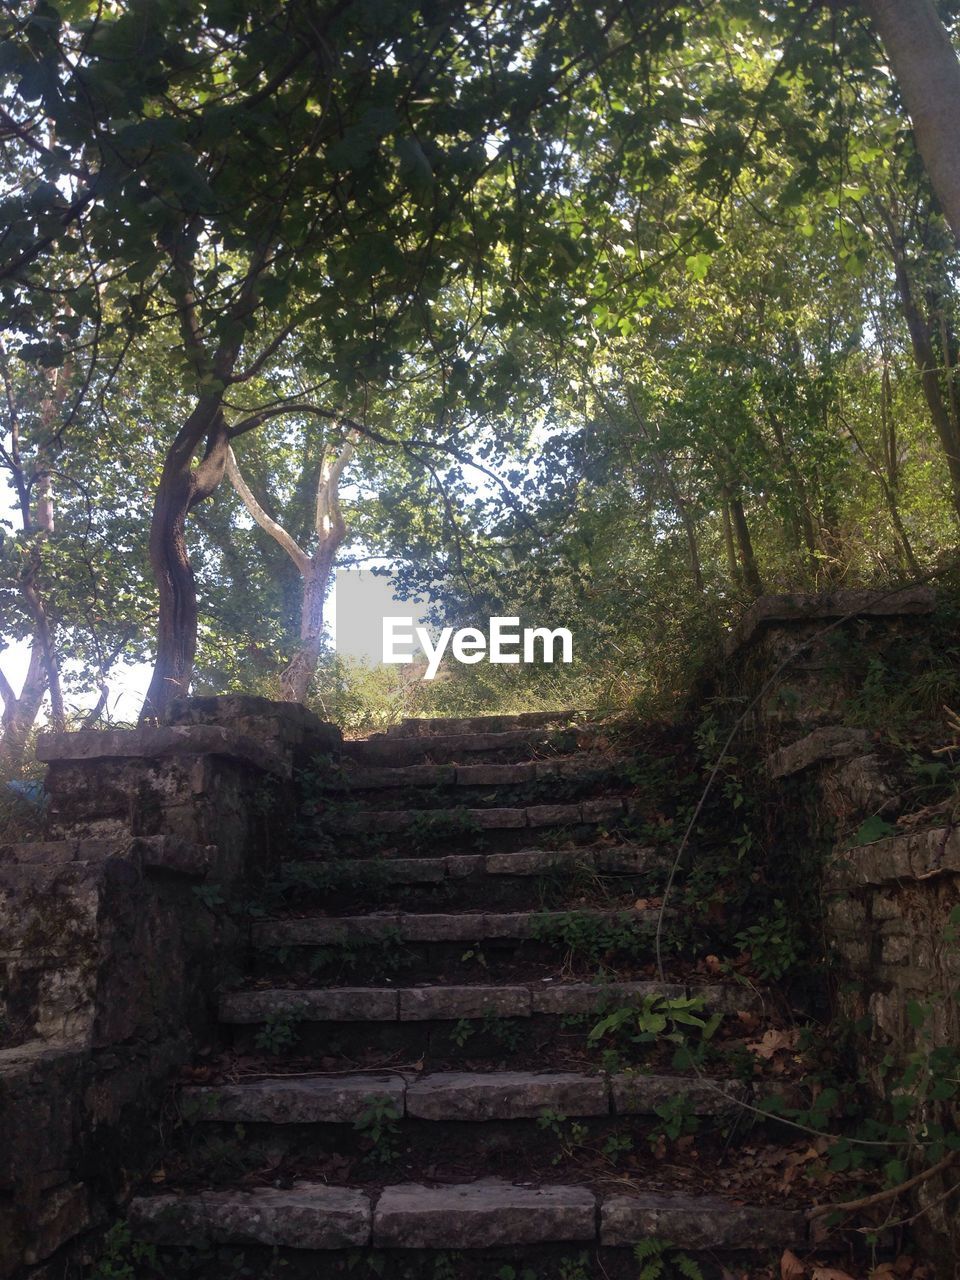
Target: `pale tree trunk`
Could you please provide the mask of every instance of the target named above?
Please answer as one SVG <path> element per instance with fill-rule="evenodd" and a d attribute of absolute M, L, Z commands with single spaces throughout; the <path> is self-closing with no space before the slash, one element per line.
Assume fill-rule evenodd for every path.
<path fill-rule="evenodd" d="M 303 551 L 292 536 L 265 512 L 243 479 L 232 451 L 228 449 L 226 464 L 227 474 L 249 513 L 259 526 L 282 547 L 297 566 L 303 581 L 299 647 L 281 676 L 281 694 L 284 701 L 305 702 L 315 675 L 323 644 L 324 602 L 337 552 L 348 531 L 339 503 L 339 482 L 355 451 L 353 439 L 349 437 L 332 463 L 322 458 L 316 496 L 314 519 L 315 549 L 311 555 Z"/>
<path fill-rule="evenodd" d="M 916 144 L 944 213 L 956 237 L 960 241 L 960 137 L 957 130 L 960 117 L 960 60 L 932 0 L 864 0 L 864 6 L 880 38 L 912 123 Z"/>
<path fill-rule="evenodd" d="M 0 763 L 6 770 L 17 771 L 23 763 L 30 732 L 38 716 L 47 688 L 45 665 L 41 647 L 35 638 L 31 647 L 28 669 L 19 696 L 0 670 L 0 698 L 4 704 L 1 719 L 2 731 L 0 738 Z"/>
<path fill-rule="evenodd" d="M 0 700 L 3 708 L 0 717 L 0 761 L 9 769 L 18 769 L 23 761 L 29 735 L 40 712 L 45 695 L 49 690 L 51 701 L 51 724 L 56 731 L 65 728 L 65 716 L 56 643 L 40 586 L 42 570 L 42 545 L 55 530 L 53 486 L 47 460 L 42 453 L 29 466 L 21 454 L 20 425 L 15 393 L 3 367 L 10 423 L 11 440 L 8 461 L 24 534 L 33 538 L 26 567 L 19 580 L 18 588 L 32 622 L 32 640 L 28 668 L 19 696 L 0 670 Z M 70 369 L 68 365 L 59 371 L 49 370 L 47 377 L 48 388 L 40 407 L 42 424 L 49 440 L 69 387 Z M 35 502 L 31 502 L 31 487 L 37 492 Z"/>

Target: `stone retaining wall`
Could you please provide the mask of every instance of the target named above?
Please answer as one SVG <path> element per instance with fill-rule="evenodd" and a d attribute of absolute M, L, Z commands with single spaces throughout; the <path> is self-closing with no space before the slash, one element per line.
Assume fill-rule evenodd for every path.
<path fill-rule="evenodd" d="M 742 707 L 757 700 L 747 720 L 767 764 L 772 809 L 782 806 L 785 791 L 791 797 L 790 818 L 795 836 L 799 805 L 811 841 L 836 840 L 822 872 L 821 888 L 826 936 L 835 960 L 835 1022 L 839 1033 L 851 1034 L 877 1098 L 885 1098 L 885 1082 L 914 1056 L 939 1046 L 960 1046 L 960 951 L 949 919 L 960 903 L 960 832 L 941 821 L 858 846 L 854 833 L 871 816 L 896 819 L 907 780 L 897 777 L 870 730 L 844 724 L 845 707 L 858 685 L 851 646 L 880 659 L 892 644 L 924 636 L 936 598 L 928 587 L 892 594 L 841 592 L 826 598 L 768 597 L 747 613 L 730 645 L 724 692 Z M 950 1275 L 960 1252 L 960 1231 L 950 1199 L 942 1199 L 951 1184 L 938 1177 L 920 1186 L 914 1209 L 928 1208 L 914 1228 Z M 929 1107 L 927 1118 L 956 1124 L 956 1111 L 943 1104 Z"/>
<path fill-rule="evenodd" d="M 133 730 L 42 735 L 37 755 L 47 763 L 47 840 L 0 846 L 0 1026 L 0 1277 L 13 1277 L 57 1256 L 92 1227 L 116 1218 L 130 1180 L 149 1167 L 149 1143 L 169 1079 L 215 1036 L 217 992 L 241 964 L 243 939 L 227 914 L 211 910 L 205 901 L 235 898 L 281 854 L 282 816 L 288 813 L 293 762 L 313 751 L 337 751 L 340 734 L 301 708 L 254 698 L 186 699 L 174 706 L 171 725 Z"/>

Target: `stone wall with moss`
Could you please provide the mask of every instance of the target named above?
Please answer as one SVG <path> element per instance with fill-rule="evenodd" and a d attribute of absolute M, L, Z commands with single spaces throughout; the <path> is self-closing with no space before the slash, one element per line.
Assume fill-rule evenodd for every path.
<path fill-rule="evenodd" d="M 957 1066 L 960 1061 L 960 833 L 953 825 L 955 787 L 949 731 L 944 736 L 942 699 L 952 695 L 959 676 L 950 648 L 951 620 L 938 642 L 935 594 L 928 587 L 895 593 L 840 592 L 828 597 L 768 597 L 749 611 L 730 644 L 722 691 L 766 760 L 772 842 L 789 823 L 792 842 L 805 830 L 811 851 L 808 874 L 819 877 L 823 929 L 832 973 L 834 1031 L 853 1045 L 870 1090 L 896 1121 L 898 1090 L 913 1089 L 909 1122 L 915 1155 L 911 1173 L 930 1166 L 944 1150 L 942 1139 L 957 1128 Z M 924 1210 L 913 1226 L 934 1256 L 960 1258 L 960 1233 L 950 1193 L 957 1174 L 952 1169 L 917 1186 L 913 1213 Z M 935 787 L 916 785 L 925 776 L 938 781 Z"/>
<path fill-rule="evenodd" d="M 175 705 L 169 725 L 131 730 L 42 736 L 38 753 L 46 763 L 44 839 L 0 845 L 0 1275 L 55 1274 L 55 1261 L 90 1231 L 114 1218 L 132 1180 L 149 1168 L 166 1088 L 175 1071 L 215 1037 L 219 989 L 242 964 L 243 932 L 228 913 L 211 907 L 243 896 L 280 856 L 294 762 L 312 751 L 337 751 L 340 735 L 301 708 L 254 698 L 190 699 Z"/>

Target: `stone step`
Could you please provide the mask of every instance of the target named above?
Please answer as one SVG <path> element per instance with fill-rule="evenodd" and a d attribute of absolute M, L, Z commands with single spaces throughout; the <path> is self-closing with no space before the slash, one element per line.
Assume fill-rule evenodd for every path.
<path fill-rule="evenodd" d="M 424 787 L 432 788 L 521 786 L 559 778 L 570 781 L 617 775 L 617 761 L 600 754 L 583 753 L 573 756 L 505 763 L 455 764 L 415 764 L 403 766 L 364 766 L 347 763 L 338 770 L 331 771 L 329 778 L 319 777 L 315 785 L 323 790 L 355 792 Z"/>
<path fill-rule="evenodd" d="M 669 860 L 651 847 L 624 845 L 600 847 L 582 846 L 565 849 L 533 848 L 485 854 L 455 854 L 436 857 L 356 859 L 318 859 L 284 863 L 281 868 L 281 880 L 303 880 L 297 886 L 298 894 L 309 890 L 311 878 L 315 879 L 319 888 L 327 893 L 341 883 L 354 885 L 367 879 L 373 884 L 434 884 L 455 882 L 475 877 L 533 877 L 560 873 L 570 875 L 583 871 L 606 875 L 630 876 L 669 869 Z"/>
<path fill-rule="evenodd" d="M 475 831 L 561 827 L 619 822 L 629 813 L 632 804 L 628 797 L 608 796 L 575 803 L 534 805 L 521 808 L 465 808 L 337 811 L 328 814 L 320 813 L 315 820 L 318 827 L 337 835 L 363 835 L 390 834 L 414 829 L 421 835 L 443 836 L 445 830 L 450 832 L 450 837 L 461 839 Z"/>
<path fill-rule="evenodd" d="M 651 1237 L 670 1240 L 687 1250 L 724 1248 L 741 1250 L 802 1245 L 808 1237 L 804 1215 L 798 1211 L 733 1203 L 714 1196 L 646 1194 L 597 1196 L 589 1187 L 575 1185 L 525 1186 L 490 1177 L 463 1184 L 432 1187 L 411 1182 L 371 1191 L 304 1181 L 287 1190 L 268 1187 L 134 1198 L 127 1216 L 135 1239 L 174 1247 L 253 1244 L 296 1250 L 339 1250 L 373 1245 L 377 1249 L 466 1250 L 506 1246 L 589 1241 L 605 1246 L 630 1246 Z"/>
<path fill-rule="evenodd" d="M 305 1022 L 412 1023 L 493 1017 L 526 1018 L 538 1015 L 570 1016 L 597 1013 L 599 1009 L 621 1006 L 653 995 L 675 1000 L 693 994 L 703 998 L 708 1011 L 728 1012 L 752 1007 L 755 999 L 738 988 L 718 985 L 691 987 L 679 983 L 635 982 L 581 983 L 556 981 L 533 984 L 499 985 L 393 987 L 264 988 L 232 992 L 221 997 L 220 1020 L 227 1025 L 253 1025 L 281 1015 Z"/>
<path fill-rule="evenodd" d="M 560 710 L 504 714 L 482 715 L 470 717 L 409 717 L 384 732 L 386 737 L 401 738 L 436 735 L 467 734 L 481 732 L 502 732 L 516 729 L 574 725 L 590 721 L 593 717 L 594 712 L 579 710 Z"/>
<path fill-rule="evenodd" d="M 593 1117 L 654 1114 L 656 1107 L 682 1097 L 696 1115 L 724 1116 L 749 1095 L 747 1087 L 736 1080 L 709 1080 L 628 1072 L 610 1075 L 567 1072 L 467 1071 L 437 1072 L 408 1077 L 400 1073 L 365 1073 L 285 1079 L 281 1076 L 228 1085 L 183 1088 L 180 1092 L 185 1117 L 195 1122 L 288 1124 L 355 1123 L 375 1098 L 390 1101 L 400 1117 L 431 1121 L 505 1121 L 537 1118 L 545 1108 L 568 1117 Z"/>
<path fill-rule="evenodd" d="M 577 731 L 572 729 L 554 730 L 528 727 L 496 732 L 483 730 L 464 734 L 436 734 L 400 737 L 379 735 L 364 739 L 343 741 L 341 759 L 364 765 L 398 767 L 420 762 L 443 763 L 459 763 L 481 754 L 507 762 L 569 753 L 577 747 Z"/>
<path fill-rule="evenodd" d="M 655 910 L 607 909 L 584 909 L 575 911 L 552 911 L 421 913 L 390 912 L 348 916 L 311 916 L 254 923 L 252 927 L 252 942 L 257 948 L 315 946 L 385 941 L 427 943 L 540 940 L 563 945 L 563 926 L 567 923 L 597 928 L 651 930 L 656 927 L 659 912 Z"/>

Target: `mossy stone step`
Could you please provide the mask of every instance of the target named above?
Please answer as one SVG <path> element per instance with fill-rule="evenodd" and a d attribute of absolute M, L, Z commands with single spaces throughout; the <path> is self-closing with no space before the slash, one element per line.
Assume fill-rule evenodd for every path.
<path fill-rule="evenodd" d="M 341 749 L 341 757 L 361 765 L 397 767 L 417 763 L 461 763 L 482 754 L 506 762 L 568 754 L 576 747 L 576 730 L 569 728 L 556 730 L 525 727 L 496 732 L 486 731 L 463 733 L 389 737 L 384 735 L 344 742 Z"/>
<path fill-rule="evenodd" d="M 751 1250 L 803 1245 L 808 1235 L 805 1217 L 800 1211 L 738 1204 L 713 1196 L 644 1194 L 599 1196 L 581 1185 L 518 1185 L 494 1177 L 456 1185 L 432 1186 L 411 1183 L 388 1186 L 378 1192 L 305 1181 L 285 1190 L 271 1187 L 139 1197 L 130 1202 L 129 1223 L 136 1239 L 159 1245 L 259 1244 L 295 1250 L 331 1250 L 372 1245 L 379 1249 L 469 1250 L 504 1245 L 534 1245 L 548 1242 L 589 1241 L 608 1246 L 629 1246 L 650 1238 L 673 1240 L 683 1249 Z"/>
<path fill-rule="evenodd" d="M 645 982 L 574 983 L 558 981 L 524 985 L 425 986 L 402 988 L 364 986 L 296 989 L 269 988 L 238 991 L 222 997 L 219 1014 L 224 1024 L 255 1025 L 282 1014 L 307 1022 L 402 1022 L 441 1021 L 488 1017 L 530 1017 L 537 1014 L 558 1015 L 588 1014 L 655 996 L 677 1000 L 692 995 L 702 996 L 706 1009 L 721 1012 L 752 1008 L 756 998 L 736 987 L 721 986 L 688 987 L 684 984 Z"/>
<path fill-rule="evenodd" d="M 404 788 L 430 788 L 520 786 L 542 781 L 560 779 L 571 781 L 607 776 L 617 777 L 617 761 L 603 755 L 585 753 L 581 755 L 503 763 L 447 764 L 420 763 L 403 766 L 370 766 L 352 765 L 349 761 L 327 776 L 319 775 L 313 785 L 322 790 L 339 792 L 382 791 Z"/>
<path fill-rule="evenodd" d="M 697 1116 L 723 1116 L 749 1095 L 748 1087 L 736 1081 L 650 1075 L 636 1072 L 608 1075 L 600 1073 L 505 1071 L 434 1072 L 410 1078 L 400 1073 L 359 1073 L 333 1077 L 293 1078 L 275 1077 L 225 1085 L 183 1088 L 180 1093 L 186 1118 L 195 1122 L 232 1122 L 278 1124 L 352 1123 L 362 1116 L 374 1098 L 389 1102 L 400 1116 L 431 1121 L 502 1121 L 537 1118 L 544 1109 L 575 1117 L 653 1114 L 658 1106 L 681 1097 Z"/>
<path fill-rule="evenodd" d="M 611 796 L 567 804 L 542 804 L 516 808 L 510 807 L 336 811 L 318 814 L 314 821 L 319 828 L 338 835 L 362 835 L 389 834 L 414 829 L 439 839 L 448 831 L 451 838 L 462 838 L 475 831 L 595 824 L 620 821 L 631 809 L 628 797 Z"/>
<path fill-rule="evenodd" d="M 490 940 L 524 940 L 563 941 L 563 925 L 574 921 L 578 927 L 648 930 L 655 929 L 659 913 L 654 910 L 617 909 L 581 909 L 574 911 L 551 911 L 419 913 L 396 912 L 343 916 L 313 916 L 258 922 L 252 927 L 252 940 L 255 947 L 323 946 L 393 940 L 400 942 L 480 942 Z"/>
<path fill-rule="evenodd" d="M 612 845 L 603 847 L 579 846 L 566 849 L 533 848 L 485 854 L 455 854 L 433 857 L 400 858 L 395 857 L 312 859 L 285 862 L 281 868 L 281 879 L 303 879 L 298 888 L 309 889 L 310 878 L 315 879 L 319 888 L 330 889 L 342 883 L 362 885 L 365 880 L 378 884 L 433 884 L 475 877 L 530 877 L 554 874 L 573 874 L 584 871 L 605 875 L 638 875 L 650 870 L 667 870 L 669 860 L 650 846 Z"/>

